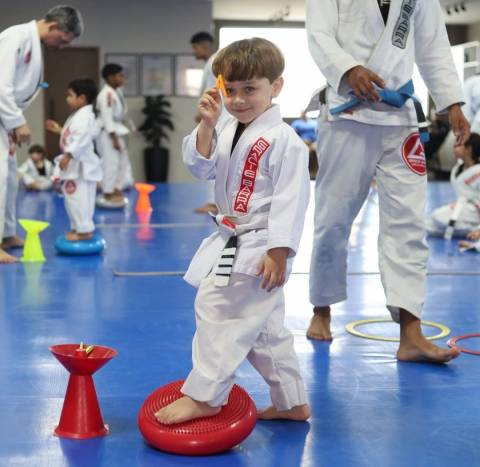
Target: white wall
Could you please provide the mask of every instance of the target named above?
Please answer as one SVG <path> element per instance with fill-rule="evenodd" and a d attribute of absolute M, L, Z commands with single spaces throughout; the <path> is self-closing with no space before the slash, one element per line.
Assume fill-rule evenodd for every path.
<path fill-rule="evenodd" d="M 84 0 L 80 1 L 58 0 L 1 0 L 0 31 L 11 25 L 25 22 L 42 17 L 47 10 L 58 2 L 69 4 L 80 9 L 84 18 L 86 28 L 83 36 L 73 44 L 99 47 L 101 64 L 105 53 L 125 52 L 132 53 L 187 53 L 191 52 L 189 40 L 192 34 L 199 31 L 212 29 L 212 0 L 138 0 L 134 2 L 123 0 Z M 194 180 L 185 169 L 181 160 L 181 139 L 193 128 L 196 100 L 191 98 L 171 97 L 173 118 L 176 129 L 171 136 L 168 144 L 171 159 L 169 181 L 183 181 Z M 32 130 L 34 142 L 43 142 L 43 99 L 41 93 L 25 114 Z M 143 166 L 143 149 L 145 145 L 142 137 L 132 137 L 129 142 L 134 174 L 137 179 L 144 179 Z M 143 105 L 143 97 L 128 98 L 132 119 L 139 125 L 143 120 L 141 109 Z M 22 148 L 19 152 L 19 162 L 26 157 L 26 150 Z"/>

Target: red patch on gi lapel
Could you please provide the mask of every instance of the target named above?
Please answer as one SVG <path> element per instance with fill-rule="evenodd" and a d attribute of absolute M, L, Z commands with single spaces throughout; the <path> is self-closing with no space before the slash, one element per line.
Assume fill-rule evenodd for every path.
<path fill-rule="evenodd" d="M 31 60 L 31 54 L 32 56 L 31 50 L 27 52 L 24 58 L 24 62 L 27 64 L 29 64 Z"/>
<path fill-rule="evenodd" d="M 60 147 L 62 150 L 63 151 L 67 145 L 68 141 L 68 139 L 71 134 L 69 127 L 66 128 L 66 129 L 62 131 L 62 135 L 60 141 Z"/>
<path fill-rule="evenodd" d="M 412 134 L 407 137 L 402 146 L 401 153 L 402 151 L 402 157 L 405 163 L 410 170 L 419 175 L 426 175 L 426 162 L 424 149 L 418 132 Z"/>
<path fill-rule="evenodd" d="M 75 193 L 77 187 L 75 181 L 73 180 L 67 180 L 64 186 L 66 193 L 71 195 L 71 194 Z"/>
<path fill-rule="evenodd" d="M 260 137 L 252 146 L 249 153 L 246 157 L 242 173 L 239 189 L 235 198 L 234 209 L 236 212 L 247 213 L 249 201 L 253 193 L 260 160 L 264 153 L 266 152 L 270 145 L 266 140 Z"/>

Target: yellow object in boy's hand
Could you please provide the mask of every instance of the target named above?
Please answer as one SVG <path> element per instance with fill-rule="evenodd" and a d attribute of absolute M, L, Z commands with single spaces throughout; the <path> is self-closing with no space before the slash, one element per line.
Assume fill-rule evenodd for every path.
<path fill-rule="evenodd" d="M 224 97 L 226 97 L 227 94 L 222 74 L 219 74 L 217 77 L 216 86 L 218 90 L 220 90 Z"/>

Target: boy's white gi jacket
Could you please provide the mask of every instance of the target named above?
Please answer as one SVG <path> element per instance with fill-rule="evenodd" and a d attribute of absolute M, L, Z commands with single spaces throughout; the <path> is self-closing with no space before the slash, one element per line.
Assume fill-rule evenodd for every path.
<path fill-rule="evenodd" d="M 3 31 L 0 35 L 0 123 L 8 132 L 26 123 L 22 112 L 36 96 L 42 79 L 42 50 L 36 20 L 24 24 L 13 26 Z"/>
<path fill-rule="evenodd" d="M 62 155 L 56 156 L 55 161 L 56 165 L 54 178 L 58 177 L 63 180 L 72 179 L 82 179 L 88 181 L 101 181 L 102 177 L 101 160 L 95 152 L 93 142 L 97 135 L 98 129 L 93 111 L 92 105 L 87 105 L 82 107 L 69 116 L 62 129 L 60 137 L 60 147 L 62 151 Z M 67 169 L 63 171 L 58 171 L 58 164 L 63 155 L 69 153 L 73 158 L 69 163 Z"/>
<path fill-rule="evenodd" d="M 29 158 L 18 168 L 18 172 L 22 179 L 25 184 L 29 185 L 33 183 L 38 180 L 41 176 L 33 160 Z M 49 160 L 45 158 L 44 161 L 45 173 L 44 177 L 50 179 L 53 173 L 53 164 Z"/>
<path fill-rule="evenodd" d="M 210 160 L 202 156 L 196 151 L 197 128 L 183 140 L 183 159 L 189 169 L 197 178 L 206 180 L 215 179 L 215 202 L 221 214 L 228 216 L 237 225 L 238 245 L 232 272 L 255 276 L 259 262 L 269 249 L 277 247 L 286 247 L 290 249 L 287 265 L 287 278 L 291 268 L 293 257 L 297 251 L 303 227 L 305 214 L 309 199 L 308 149 L 292 128 L 282 121 L 279 107 L 275 104 L 245 128 L 232 153 L 231 148 L 238 121 L 232 117 L 220 123 L 215 130 Z M 202 279 L 206 277 L 217 263 L 229 236 L 225 231 L 219 230 L 203 241 L 191 262 L 184 279 L 192 285 L 198 287 Z"/>
<path fill-rule="evenodd" d="M 109 134 L 114 133 L 119 136 L 122 136 L 130 133 L 130 131 L 126 124 L 127 120 L 127 107 L 126 102 L 122 94 L 120 89 L 115 90 L 114 88 L 107 84 L 105 84 L 96 99 L 96 107 L 98 114 L 98 125 L 100 129 L 104 129 Z"/>
<path fill-rule="evenodd" d="M 408 82 L 412 77 L 415 61 L 439 112 L 453 104 L 463 102 L 462 88 L 454 65 L 439 0 L 392 0 L 386 25 L 382 17 L 377 0 L 307 0 L 306 21 L 309 47 L 314 60 L 326 78 L 329 85 L 327 89 L 327 106 L 323 106 L 322 117 L 329 120 L 348 119 L 376 125 L 417 126 L 417 119 L 412 100 L 408 100 L 402 108 L 395 108 L 383 103 L 373 103 L 363 104 L 355 108 L 352 115 L 344 113 L 334 117 L 327 111 L 351 99 L 350 90 L 344 74 L 350 69 L 360 64 L 376 73 L 386 82 L 386 88 L 396 90 Z"/>

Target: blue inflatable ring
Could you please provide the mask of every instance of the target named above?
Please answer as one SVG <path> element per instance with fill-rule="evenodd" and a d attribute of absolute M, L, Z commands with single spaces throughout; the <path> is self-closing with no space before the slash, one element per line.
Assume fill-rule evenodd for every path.
<path fill-rule="evenodd" d="M 97 254 L 103 251 L 106 246 L 105 240 L 98 234 L 94 234 L 91 239 L 87 240 L 75 241 L 71 241 L 67 240 L 65 235 L 61 235 L 56 239 L 55 246 L 56 250 L 61 254 L 66 255 L 73 255 L 77 256 L 84 255 L 90 255 Z"/>

